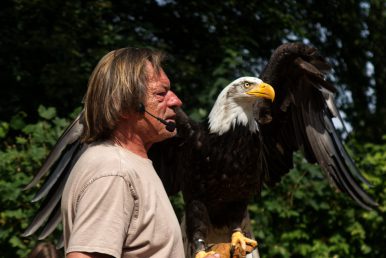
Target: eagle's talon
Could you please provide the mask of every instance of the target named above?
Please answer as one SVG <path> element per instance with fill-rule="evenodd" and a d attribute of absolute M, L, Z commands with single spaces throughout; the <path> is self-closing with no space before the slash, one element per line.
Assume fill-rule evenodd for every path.
<path fill-rule="evenodd" d="M 238 231 L 237 231 L 232 234 L 232 238 L 231 243 L 233 248 L 234 247 L 238 244 L 239 244 L 242 250 L 239 251 L 243 254 L 241 255 L 246 255 L 246 253 L 247 245 L 251 246 L 254 249 L 257 245 L 257 241 L 254 240 L 249 238 L 245 237 L 242 232 Z"/>

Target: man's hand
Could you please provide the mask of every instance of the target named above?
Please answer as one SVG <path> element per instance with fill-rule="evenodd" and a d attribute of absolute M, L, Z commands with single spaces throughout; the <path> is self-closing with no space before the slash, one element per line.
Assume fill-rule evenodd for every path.
<path fill-rule="evenodd" d="M 210 254 L 204 257 L 205 258 L 221 258 L 221 255 L 217 253 L 213 254 Z"/>
<path fill-rule="evenodd" d="M 208 252 L 202 251 L 198 252 L 195 256 L 195 258 L 221 258 L 220 254 L 217 253 L 213 251 Z"/>

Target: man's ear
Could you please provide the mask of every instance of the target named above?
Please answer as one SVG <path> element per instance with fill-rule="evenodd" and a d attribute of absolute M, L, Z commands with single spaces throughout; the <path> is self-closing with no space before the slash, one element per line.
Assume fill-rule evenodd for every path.
<path fill-rule="evenodd" d="M 120 116 L 121 119 L 126 120 L 130 120 L 134 118 L 134 116 L 138 116 L 138 112 L 131 111 L 129 112 L 121 113 Z"/>
<path fill-rule="evenodd" d="M 128 112 L 121 113 L 120 116 L 123 119 L 132 119 L 134 114 L 135 117 L 136 116 L 140 115 L 141 117 L 145 112 L 145 107 L 143 103 L 139 103 L 135 109 Z"/>
<path fill-rule="evenodd" d="M 130 118 L 131 116 L 129 114 L 125 113 L 126 114 L 120 114 L 120 118 L 124 120 L 126 120 Z"/>

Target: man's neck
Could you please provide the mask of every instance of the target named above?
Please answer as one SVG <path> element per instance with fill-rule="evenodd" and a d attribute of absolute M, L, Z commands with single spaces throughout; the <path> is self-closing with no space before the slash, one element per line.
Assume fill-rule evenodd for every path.
<path fill-rule="evenodd" d="M 114 143 L 126 149 L 139 156 L 144 158 L 148 158 L 147 151 L 150 148 L 151 144 L 146 143 L 144 137 L 141 137 L 141 134 L 137 133 L 135 129 L 129 124 L 120 124 L 122 125 L 118 126 L 116 130 L 114 130 L 112 139 Z"/>
<path fill-rule="evenodd" d="M 138 143 L 137 144 L 135 140 L 131 141 L 120 141 L 115 138 L 114 141 L 115 143 L 123 148 L 128 150 L 133 153 L 143 158 L 148 158 L 147 151 L 147 150 L 144 145 Z"/>

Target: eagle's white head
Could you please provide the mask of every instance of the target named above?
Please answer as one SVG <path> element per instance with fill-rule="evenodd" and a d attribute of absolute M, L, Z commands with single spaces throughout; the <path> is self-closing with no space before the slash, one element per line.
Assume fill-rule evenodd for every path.
<path fill-rule="evenodd" d="M 261 102 L 268 99 L 273 102 L 275 95 L 274 89 L 269 84 L 265 83 L 260 79 L 255 77 L 241 77 L 232 82 L 221 91 L 209 115 L 209 129 L 211 133 L 216 133 L 221 135 L 238 125 L 248 126 L 251 132 L 258 132 L 258 123 L 256 122 L 254 108 Z"/>

